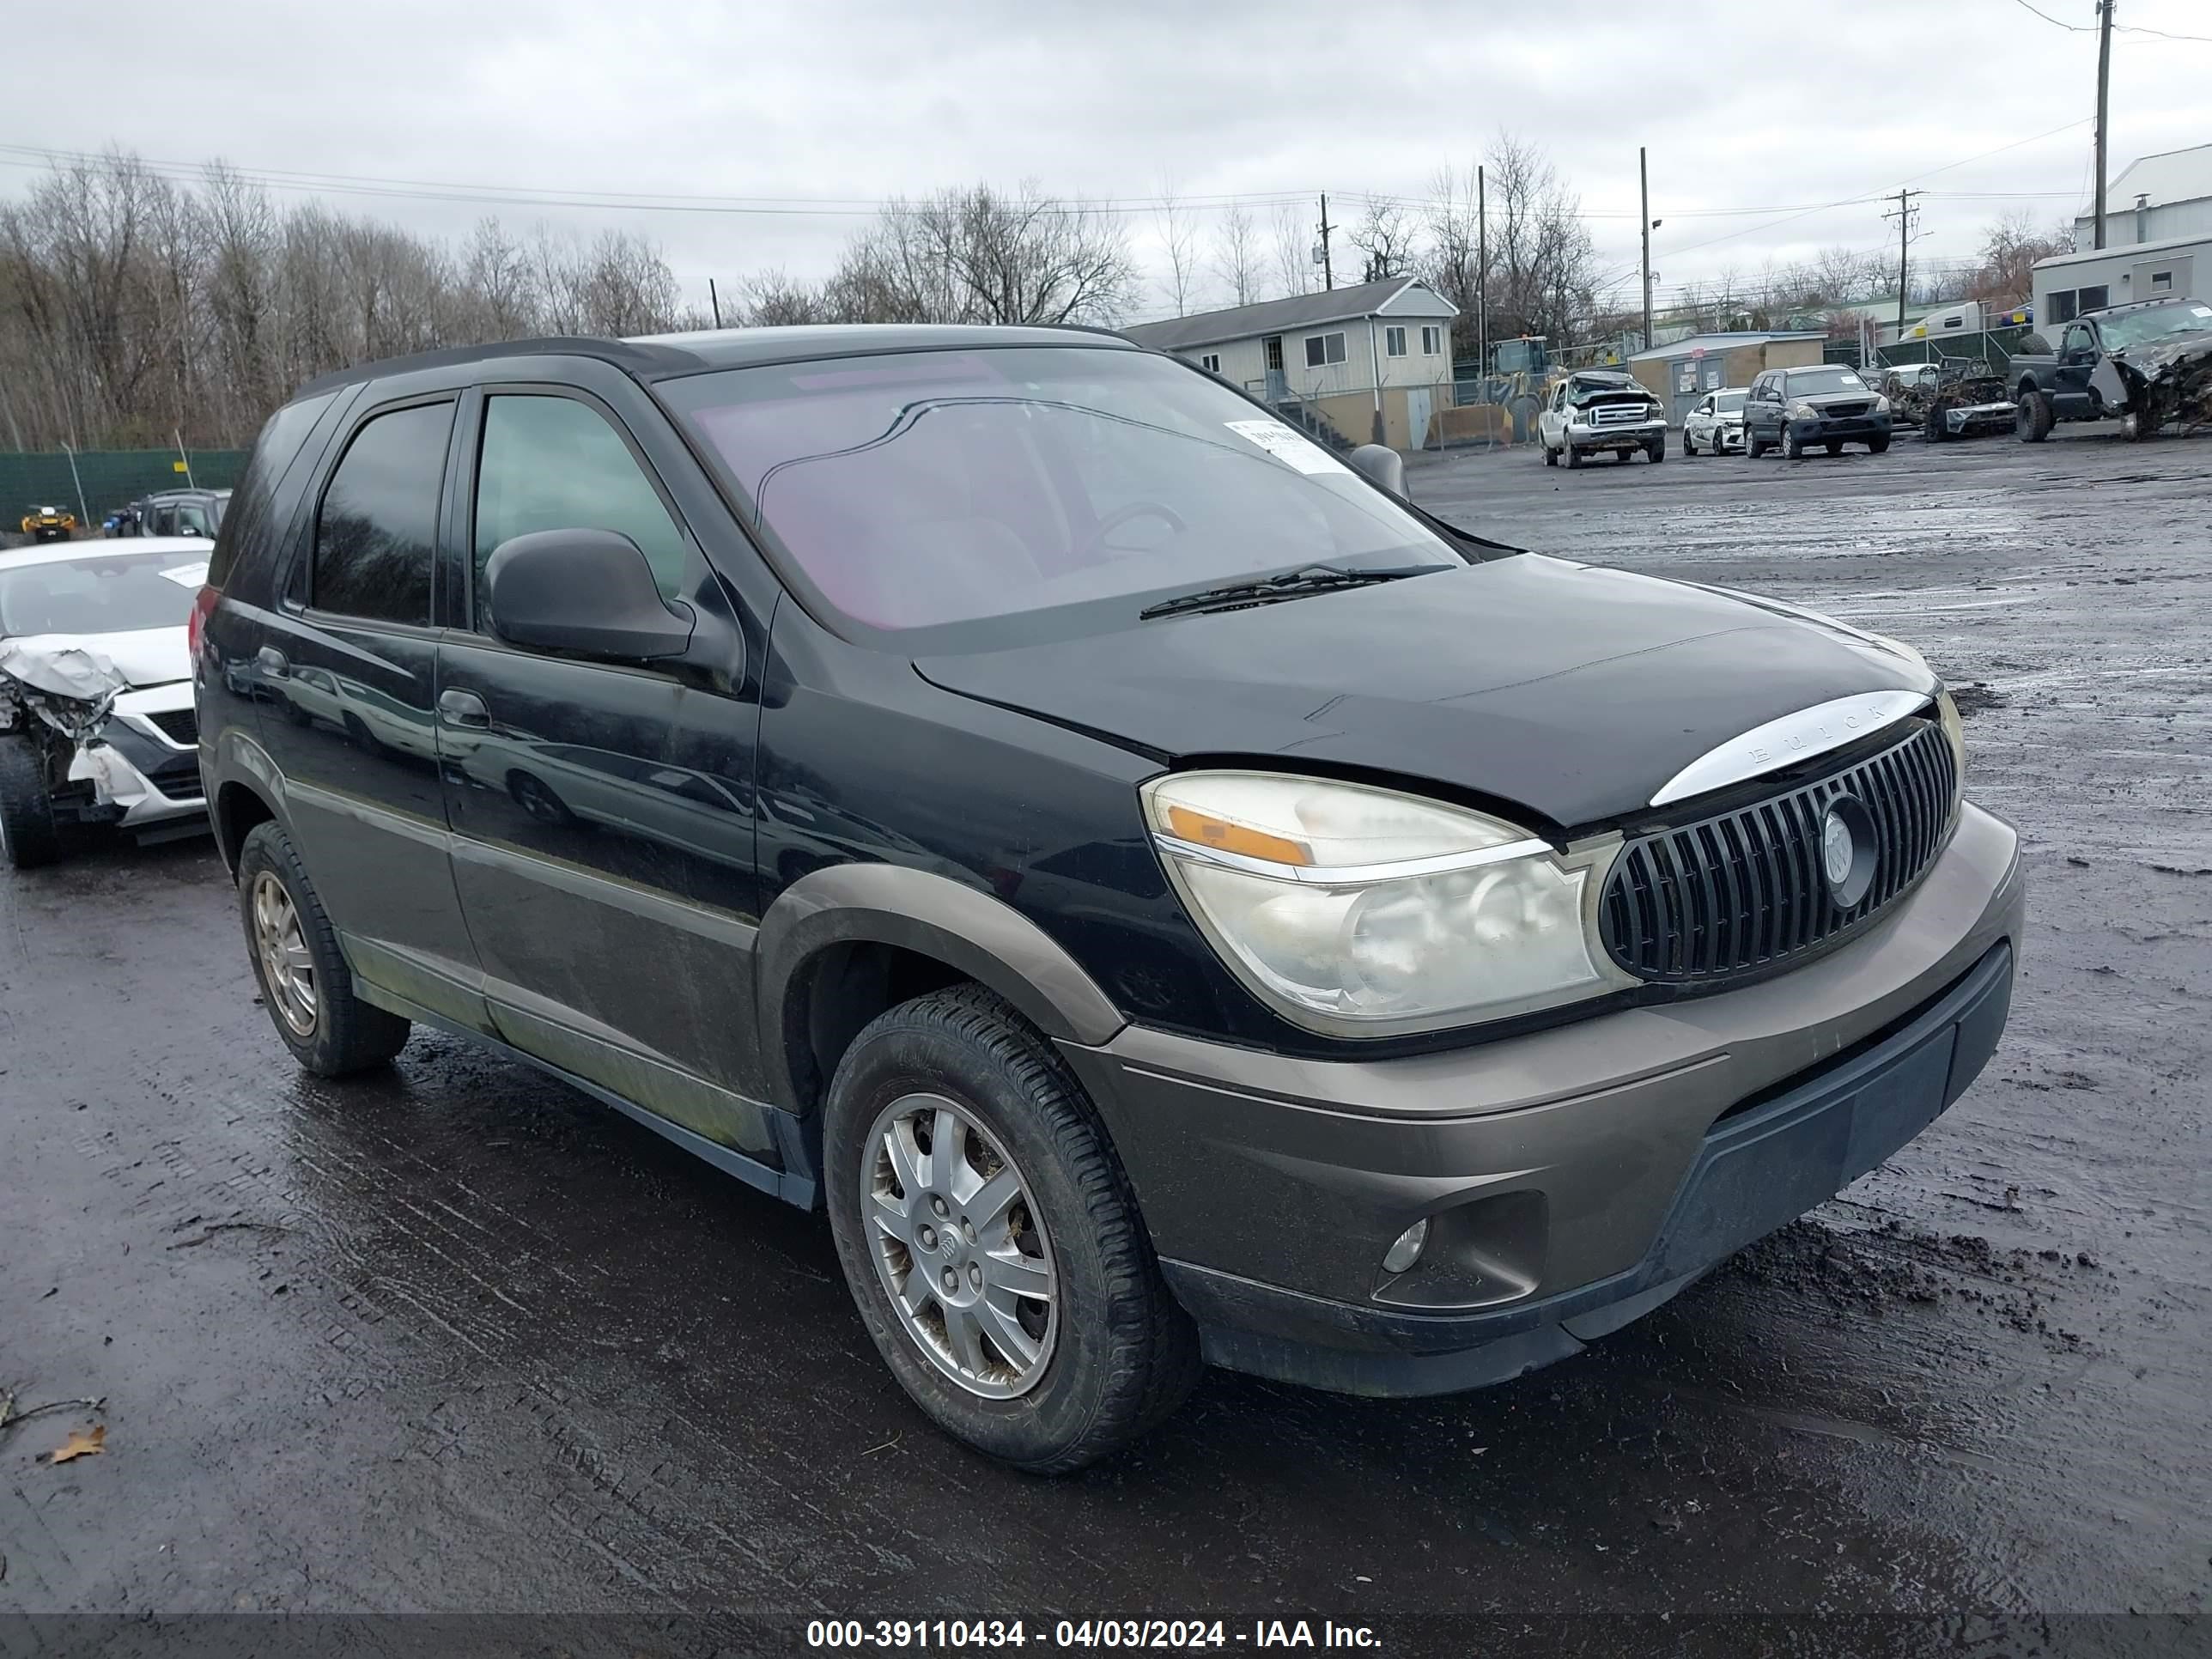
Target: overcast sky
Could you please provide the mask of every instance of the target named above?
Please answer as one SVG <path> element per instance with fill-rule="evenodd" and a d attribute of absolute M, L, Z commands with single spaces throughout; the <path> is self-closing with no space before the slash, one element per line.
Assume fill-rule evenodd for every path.
<path fill-rule="evenodd" d="M 765 265 L 817 276 L 880 198 L 982 179 L 1139 204 L 1170 184 L 1193 199 L 1247 196 L 1267 229 L 1273 198 L 1330 191 L 1334 220 L 1356 221 L 1362 191 L 1422 197 L 1440 163 L 1470 163 L 1501 125 L 1544 146 L 1579 196 L 1603 260 L 1633 303 L 1638 145 L 1650 147 L 1655 270 L 1662 291 L 1832 246 L 1895 247 L 1877 204 L 1785 213 L 1912 183 L 1926 187 L 1916 259 L 1969 255 L 1986 223 L 2013 207 L 2069 218 L 2087 195 L 2096 47 L 2092 0 L 2023 0 L 1556 1 L 998 0 L 575 3 L 371 0 L 318 7 L 259 0 L 109 0 L 18 10 L 15 95 L 0 113 L 0 146 L 134 149 L 153 161 L 193 164 L 217 155 L 251 173 L 331 175 L 331 204 L 452 236 L 492 211 L 514 228 L 624 226 L 660 242 L 691 300 Z M 2212 44 L 2122 31 L 2113 46 L 2112 176 L 2139 155 L 2212 141 Z M 2212 0 L 2118 0 L 2121 25 L 2212 38 Z M 43 161 L 0 147 L 0 191 L 21 191 Z M 749 198 L 769 212 L 675 211 L 669 197 Z M 659 196 L 653 208 L 549 205 L 561 194 Z M 1142 257 L 1158 268 L 1155 216 L 1140 206 L 1126 216 Z M 433 199 L 437 186 L 454 197 L 542 190 L 548 202 Z M 33 65 L 68 95 L 21 96 Z M 1156 287 L 1137 314 L 1168 308 Z"/>

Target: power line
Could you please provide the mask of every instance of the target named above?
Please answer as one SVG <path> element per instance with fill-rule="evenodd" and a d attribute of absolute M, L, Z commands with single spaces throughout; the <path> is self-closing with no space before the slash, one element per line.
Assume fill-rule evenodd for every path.
<path fill-rule="evenodd" d="M 2171 33 L 2146 26 L 2122 25 L 2115 23 L 2112 26 L 2117 33 L 2146 35 L 2174 41 L 2212 44 L 2212 37 Z M 2027 0 L 2014 0 L 2014 3 L 2044 21 L 2069 32 L 2086 33 L 2095 32 L 2095 27 L 2068 23 L 2039 9 Z"/>

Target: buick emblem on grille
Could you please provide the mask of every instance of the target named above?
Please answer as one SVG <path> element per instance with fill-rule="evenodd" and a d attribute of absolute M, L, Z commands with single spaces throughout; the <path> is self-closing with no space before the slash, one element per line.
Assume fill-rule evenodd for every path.
<path fill-rule="evenodd" d="M 1880 833 L 1866 806 L 1851 794 L 1838 794 L 1830 802 L 1821 819 L 1820 858 L 1831 898 L 1839 909 L 1850 910 L 1866 896 L 1873 883 L 1879 858 Z"/>
<path fill-rule="evenodd" d="M 1826 815 L 1823 829 L 1823 858 L 1826 874 L 1831 885 L 1839 887 L 1849 878 L 1856 849 L 1850 827 L 1840 815 L 1832 809 Z"/>

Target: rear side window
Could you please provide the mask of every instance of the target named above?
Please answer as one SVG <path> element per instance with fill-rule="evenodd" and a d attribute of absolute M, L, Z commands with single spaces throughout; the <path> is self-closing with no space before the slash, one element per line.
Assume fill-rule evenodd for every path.
<path fill-rule="evenodd" d="M 353 438 L 325 489 L 316 522 L 309 602 L 315 609 L 364 619 L 427 626 L 430 621 L 432 572 L 439 504 L 454 404 L 440 403 L 400 410 L 370 419 Z"/>
<path fill-rule="evenodd" d="M 249 539 L 258 539 L 267 530 L 276 487 L 296 458 L 319 419 L 337 394 L 334 392 L 286 404 L 265 422 L 255 443 L 246 471 L 231 496 L 237 511 L 222 514 L 222 531 L 210 563 L 209 582 L 220 588 L 224 586 L 240 546 Z"/>
<path fill-rule="evenodd" d="M 489 556 L 501 543 L 519 535 L 556 529 L 603 529 L 625 535 L 643 550 L 665 597 L 679 592 L 688 556 L 684 537 L 623 439 L 599 411 L 575 399 L 552 395 L 494 395 L 486 404 L 475 514 L 474 564 L 478 584 Z"/>

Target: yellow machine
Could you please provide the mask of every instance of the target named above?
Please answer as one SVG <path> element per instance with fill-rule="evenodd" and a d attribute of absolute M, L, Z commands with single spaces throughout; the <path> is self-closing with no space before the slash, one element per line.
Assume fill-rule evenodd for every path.
<path fill-rule="evenodd" d="M 21 532 L 33 542 L 58 541 L 70 538 L 77 527 L 75 515 L 58 506 L 32 507 L 21 520 Z"/>

